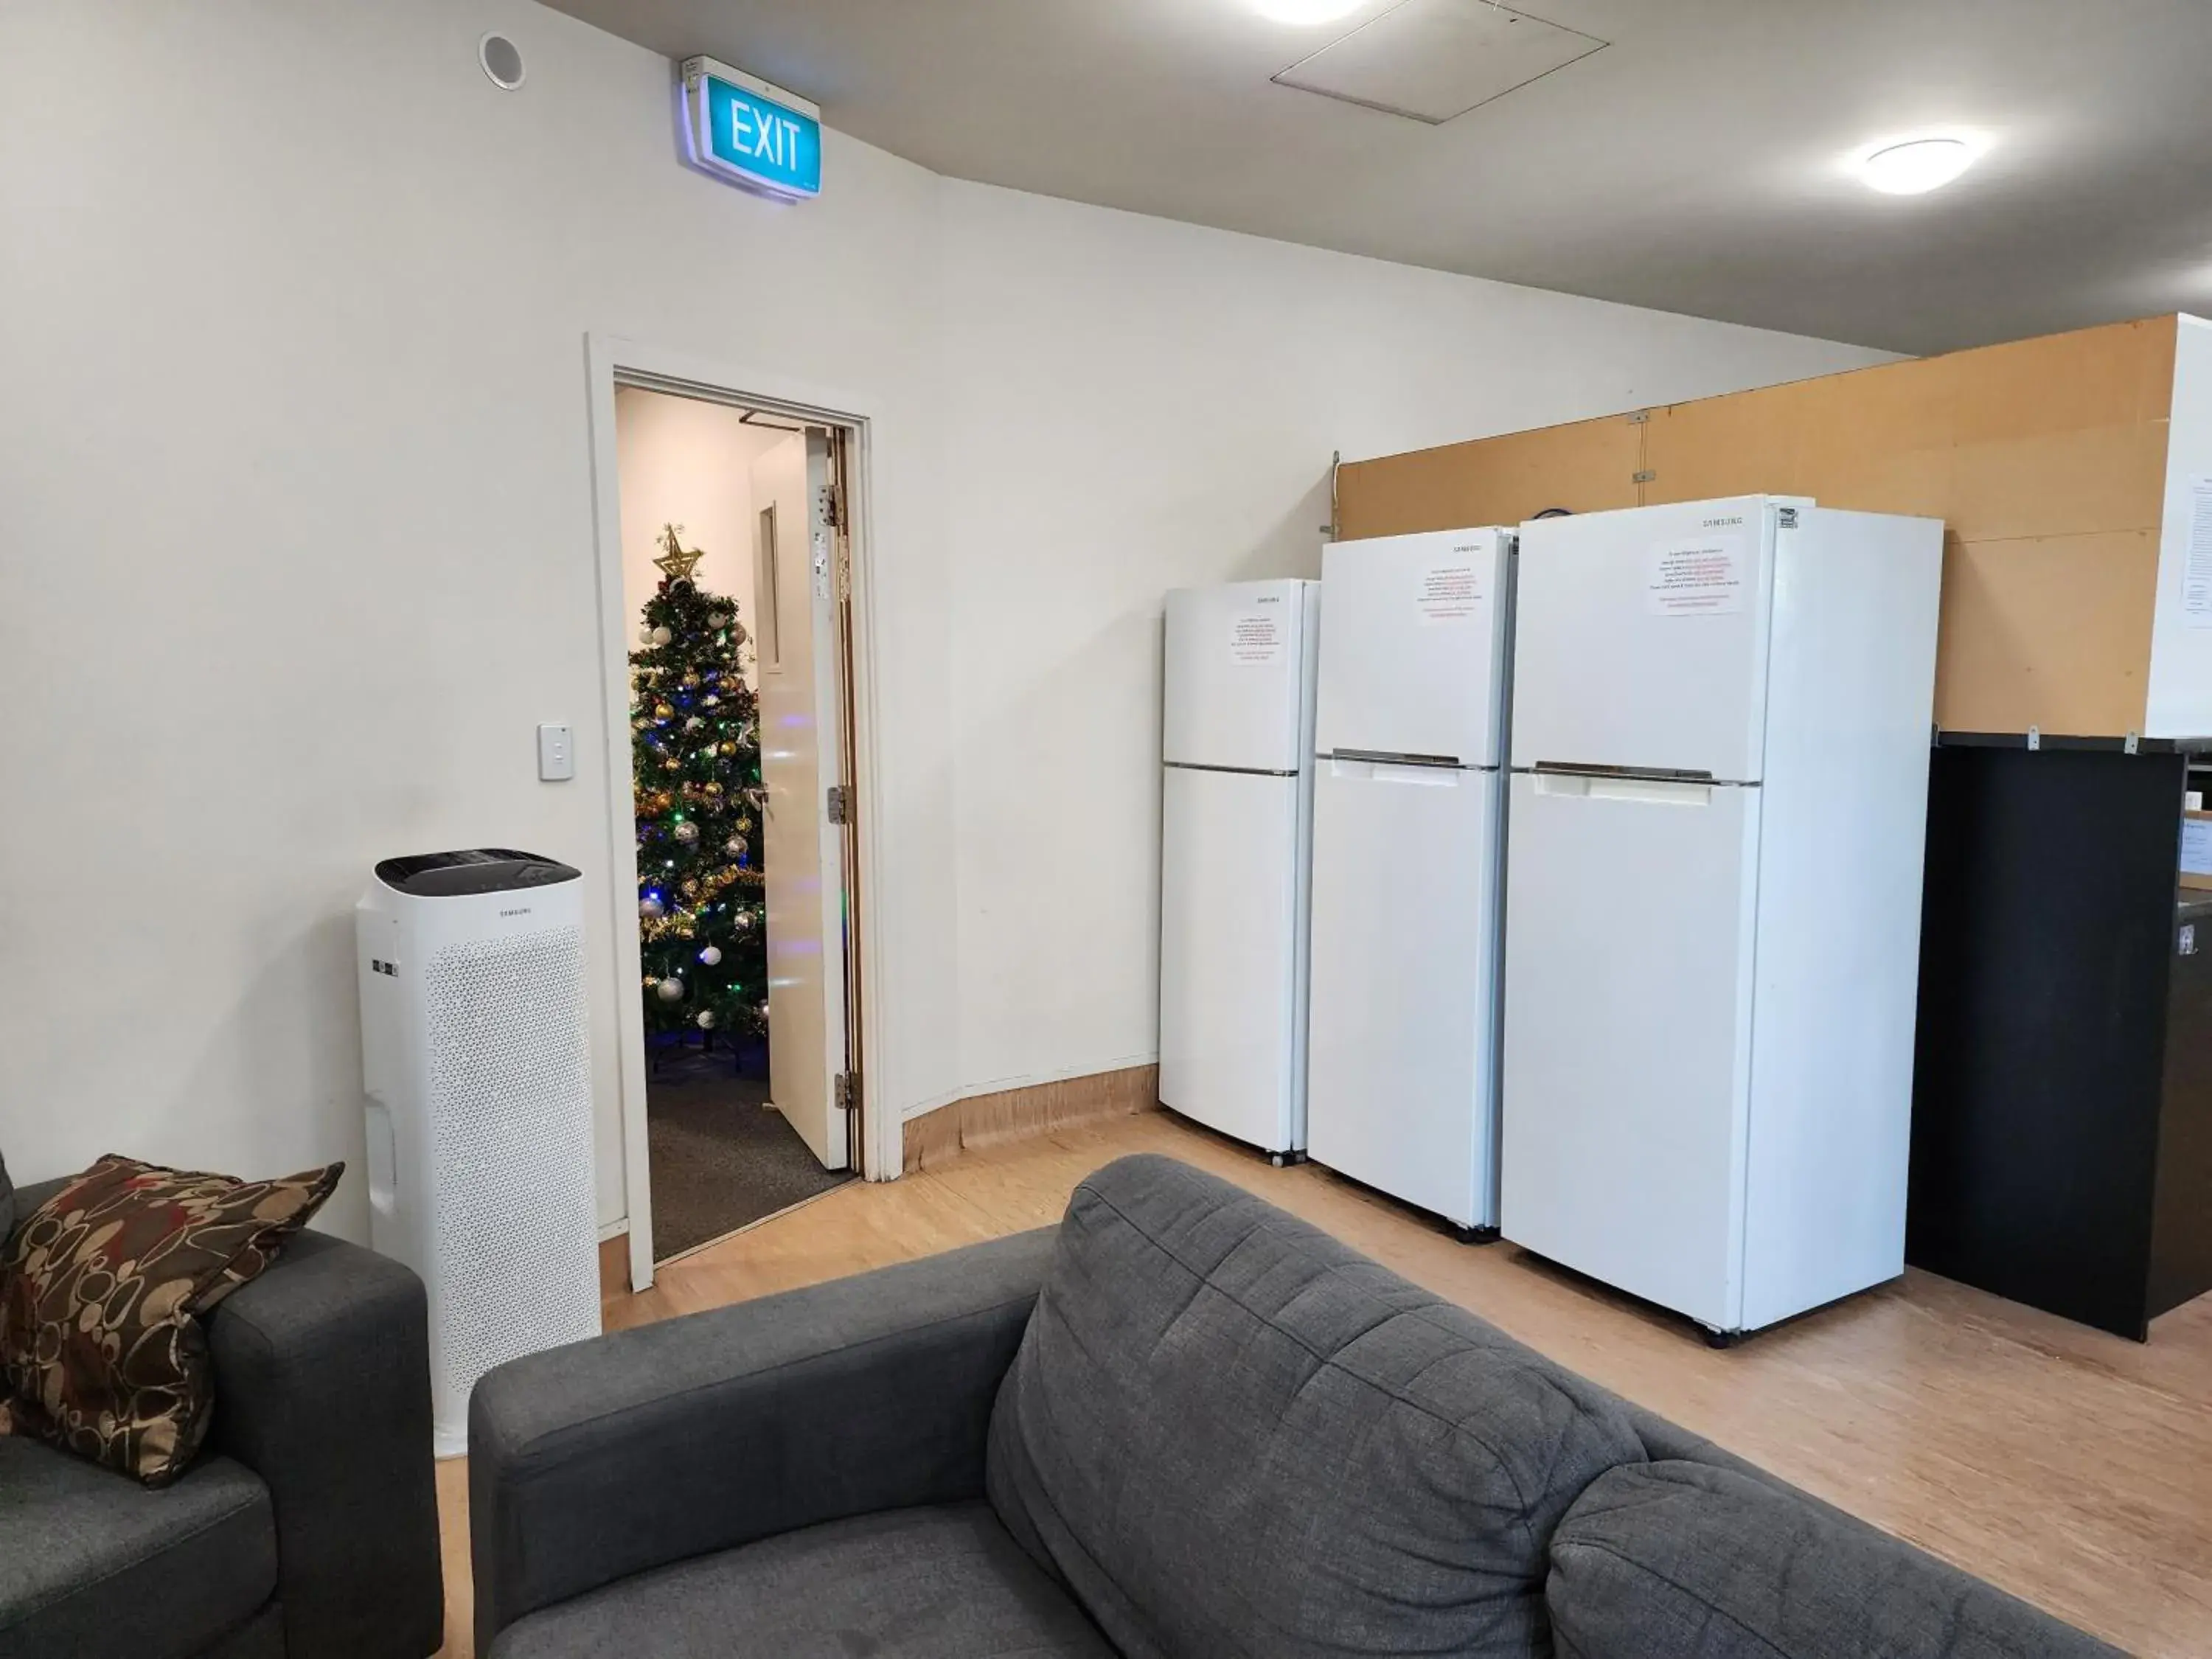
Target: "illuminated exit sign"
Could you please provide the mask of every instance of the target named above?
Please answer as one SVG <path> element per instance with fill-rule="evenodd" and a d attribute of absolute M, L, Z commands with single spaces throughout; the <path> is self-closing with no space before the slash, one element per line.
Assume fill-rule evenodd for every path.
<path fill-rule="evenodd" d="M 821 133 L 818 106 L 713 59 L 696 56 L 681 64 L 686 147 L 691 163 L 707 172 L 786 199 L 818 197 L 822 179 Z"/>

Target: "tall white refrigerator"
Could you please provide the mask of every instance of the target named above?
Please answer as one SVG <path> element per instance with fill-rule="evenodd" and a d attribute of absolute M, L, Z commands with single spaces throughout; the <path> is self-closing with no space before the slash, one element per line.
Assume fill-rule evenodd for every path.
<path fill-rule="evenodd" d="M 1937 521 L 1827 510 L 1801 500 L 1753 496 L 1535 521 L 1522 527 L 1511 729 L 1502 1143 L 1502 1231 L 1527 1249 L 1696 1320 L 1718 1341 L 1825 1304 L 1902 1273 L 1922 872 L 1942 541 Z"/>
<path fill-rule="evenodd" d="M 1306 1018 L 1315 672 L 1320 583 L 1278 579 L 1171 592 L 1166 598 L 1163 759 L 1159 1097 L 1165 1106 L 1287 1162 L 1304 1152 L 1306 1127 Z"/>
<path fill-rule="evenodd" d="M 1309 1110 L 1310 1152 L 1316 1161 L 1449 1220 L 1471 1238 L 1497 1229 L 1497 1035 L 1506 668 L 1510 656 L 1515 532 L 1488 528 L 1358 540 L 1326 549 L 1322 580 L 1323 630 L 1317 692 Z"/>

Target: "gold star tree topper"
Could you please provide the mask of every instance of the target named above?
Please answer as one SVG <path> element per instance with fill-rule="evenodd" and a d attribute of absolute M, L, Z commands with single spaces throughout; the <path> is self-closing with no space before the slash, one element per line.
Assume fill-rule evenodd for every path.
<path fill-rule="evenodd" d="M 652 562 L 672 580 L 690 580 L 696 565 L 704 558 L 703 551 L 696 550 L 687 551 L 681 546 L 680 537 L 684 526 L 678 524 L 666 524 L 659 544 L 665 550 L 661 556 Z"/>

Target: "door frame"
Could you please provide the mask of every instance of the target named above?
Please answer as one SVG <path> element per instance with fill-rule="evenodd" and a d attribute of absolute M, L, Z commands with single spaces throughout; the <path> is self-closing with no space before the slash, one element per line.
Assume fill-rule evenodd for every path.
<path fill-rule="evenodd" d="M 620 1052 L 617 1071 L 630 1287 L 641 1291 L 654 1281 L 643 1012 L 635 991 L 642 973 L 635 900 L 637 885 L 629 671 L 629 626 L 623 589 L 615 392 L 622 385 L 800 418 L 844 433 L 846 539 L 851 597 L 842 643 L 848 677 L 846 769 L 856 801 L 843 875 L 854 938 L 848 951 L 848 1054 L 882 1055 L 882 1029 L 872 997 L 852 998 L 863 986 L 880 983 L 880 945 L 871 903 L 879 864 L 874 811 L 879 769 L 876 747 L 873 586 L 870 566 L 872 439 L 878 400 L 782 374 L 732 365 L 597 331 L 586 335 L 592 508 L 605 750 L 610 922 Z M 868 1098 L 865 1085 L 858 1127 L 850 1139 L 868 1180 L 895 1179 L 902 1169 L 901 1123 Z"/>

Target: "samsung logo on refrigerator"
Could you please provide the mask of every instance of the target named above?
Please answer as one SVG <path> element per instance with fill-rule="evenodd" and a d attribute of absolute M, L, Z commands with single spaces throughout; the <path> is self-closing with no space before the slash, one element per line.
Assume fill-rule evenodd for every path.
<path fill-rule="evenodd" d="M 1701 522 L 1701 528 L 1714 529 L 1741 526 L 1745 521 L 1743 515 L 1705 518 Z"/>
<path fill-rule="evenodd" d="M 702 171 L 784 200 L 817 198 L 822 189 L 822 142 L 818 106 L 706 57 L 693 57 L 682 63 L 683 124 L 688 161 Z"/>

